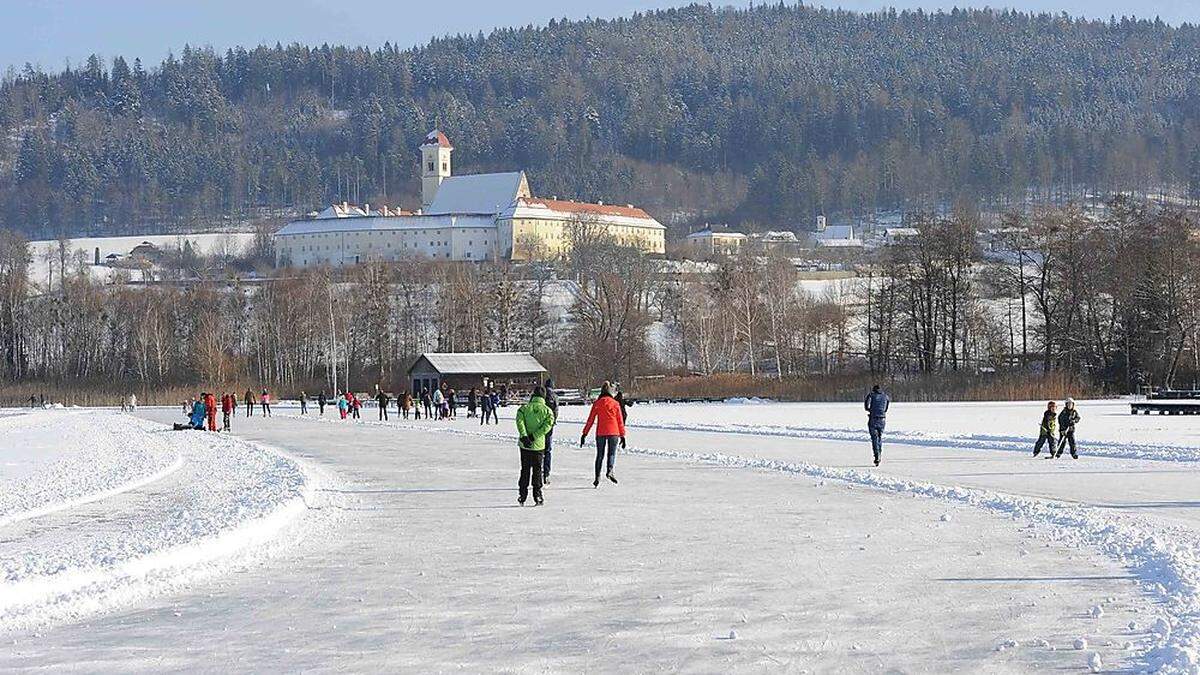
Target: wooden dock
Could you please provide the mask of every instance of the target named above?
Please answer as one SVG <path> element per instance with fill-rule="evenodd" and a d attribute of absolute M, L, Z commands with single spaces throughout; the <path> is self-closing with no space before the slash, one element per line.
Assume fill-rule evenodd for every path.
<path fill-rule="evenodd" d="M 1156 413 L 1160 415 L 1200 415 L 1200 400 L 1197 396 L 1200 392 L 1190 391 L 1167 391 L 1153 394 L 1145 400 L 1131 403 L 1131 414 L 1147 414 Z"/>

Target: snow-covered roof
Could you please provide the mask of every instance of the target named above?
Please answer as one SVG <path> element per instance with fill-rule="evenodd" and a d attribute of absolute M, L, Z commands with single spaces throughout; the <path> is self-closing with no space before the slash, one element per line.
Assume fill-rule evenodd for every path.
<path fill-rule="evenodd" d="M 527 197 L 523 197 L 499 214 L 502 218 L 523 219 L 568 219 L 576 217 L 592 217 L 601 222 L 614 225 L 625 225 L 666 230 L 664 226 L 642 209 L 629 205 L 613 205 Z"/>
<path fill-rule="evenodd" d="M 739 232 L 723 231 L 714 231 L 710 227 L 691 234 L 686 238 L 691 239 L 720 238 L 733 239 L 745 239 L 747 235 Z"/>
<path fill-rule="evenodd" d="M 849 225 L 829 225 L 823 231 L 819 231 L 814 234 L 815 238 L 822 241 L 829 240 L 850 240 L 855 238 L 854 233 L 853 226 Z"/>
<path fill-rule="evenodd" d="M 918 236 L 919 232 L 916 228 L 906 227 L 895 227 L 893 228 L 885 228 L 885 237 L 889 238 L 904 237 Z"/>
<path fill-rule="evenodd" d="M 342 218 L 363 217 L 368 214 L 362 209 L 354 205 L 344 203 L 340 204 L 333 204 L 315 215 L 315 219 L 331 219 Z"/>
<path fill-rule="evenodd" d="M 752 235 L 750 237 L 766 242 L 796 242 L 798 240 L 794 232 L 788 231 L 769 231 Z"/>
<path fill-rule="evenodd" d="M 454 176 L 444 179 L 437 189 L 432 203 L 425 212 L 429 214 L 463 214 L 494 215 L 513 205 L 518 197 L 528 193 L 527 183 L 524 172 L 508 172 Z"/>
<path fill-rule="evenodd" d="M 282 236 L 350 232 L 389 231 L 393 230 L 456 227 L 466 227 L 477 228 L 482 227 L 495 228 L 495 219 L 489 216 L 417 215 L 387 217 L 377 216 L 352 218 L 308 219 L 290 222 L 275 233 L 276 237 Z"/>
<path fill-rule="evenodd" d="M 507 374 L 525 374 L 546 372 L 545 367 L 528 352 L 500 352 L 496 353 L 426 353 L 420 356 L 409 369 L 409 373 L 416 371 L 423 363 L 442 375 Z"/>
<path fill-rule="evenodd" d="M 862 247 L 865 243 L 859 239 L 819 239 L 815 242 L 819 247 L 834 248 L 839 248 Z"/>

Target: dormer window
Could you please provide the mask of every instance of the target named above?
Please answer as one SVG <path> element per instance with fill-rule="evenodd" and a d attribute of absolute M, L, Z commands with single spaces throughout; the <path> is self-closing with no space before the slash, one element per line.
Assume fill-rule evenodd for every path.
<path fill-rule="evenodd" d="M 432 161 L 428 163 L 428 169 L 426 169 L 430 172 L 434 172 L 435 170 L 435 165 Z"/>

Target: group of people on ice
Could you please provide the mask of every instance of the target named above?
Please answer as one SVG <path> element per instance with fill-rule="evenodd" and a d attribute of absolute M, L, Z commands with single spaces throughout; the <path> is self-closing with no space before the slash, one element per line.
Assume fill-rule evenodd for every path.
<path fill-rule="evenodd" d="M 1039 428 L 1039 436 L 1033 451 L 1033 456 L 1037 458 L 1043 447 L 1047 447 L 1047 459 L 1061 458 L 1064 450 L 1069 446 L 1070 454 L 1073 459 L 1078 459 L 1075 437 L 1075 429 L 1080 419 L 1074 400 L 1068 396 L 1061 411 L 1057 411 L 1057 402 L 1049 401 L 1043 414 Z"/>
<path fill-rule="evenodd" d="M 518 483 L 518 504 L 526 504 L 531 486 L 534 503 L 537 507 L 544 503 L 543 487 L 548 484 L 552 463 L 553 433 L 558 417 L 558 401 L 551 380 L 547 380 L 544 386 L 536 386 L 530 400 L 519 408 L 516 414 L 516 425 L 521 468 Z M 596 446 L 594 488 L 598 488 L 602 469 L 606 469 L 605 476 L 614 484 L 618 483 L 614 470 L 617 447 L 625 448 L 627 411 L 611 383 L 605 381 L 599 395 L 592 405 L 580 439 L 580 448 L 585 445 L 594 426 Z"/>
<path fill-rule="evenodd" d="M 218 431 L 216 417 L 218 410 L 222 413 L 222 431 L 231 431 L 231 418 L 236 415 L 240 403 L 237 393 L 222 394 L 219 400 L 211 392 L 201 392 L 198 396 L 184 402 L 183 411 L 188 420 L 185 424 L 175 423 L 174 430 L 199 430 Z M 262 415 L 271 417 L 270 396 L 268 389 L 264 388 L 257 397 L 251 390 L 245 391 L 246 416 L 253 416 L 256 403 L 260 406 Z M 136 406 L 136 398 L 131 405 Z"/>
<path fill-rule="evenodd" d="M 1044 447 L 1048 449 L 1046 459 L 1061 458 L 1064 451 L 1069 447 L 1070 455 L 1073 459 L 1079 459 L 1074 430 L 1081 419 L 1073 399 L 1068 396 L 1060 412 L 1055 401 L 1049 401 L 1040 421 L 1038 438 L 1033 448 L 1033 456 L 1038 457 Z M 886 417 L 890 404 L 890 397 L 880 389 L 879 385 L 875 385 L 864 401 L 864 408 L 868 416 L 868 432 L 870 436 L 875 466 L 880 466 L 882 452 L 882 439 L 886 424 Z"/>
<path fill-rule="evenodd" d="M 440 387 L 420 389 L 411 394 L 404 390 L 394 397 L 384 390 L 377 387 L 377 392 L 373 398 L 376 404 L 378 419 L 384 422 L 390 420 L 390 408 L 394 404 L 398 415 L 404 420 L 413 419 L 448 420 L 457 419 L 458 410 L 464 405 L 464 397 L 453 388 L 443 383 Z M 466 418 L 480 418 L 481 425 L 490 422 L 498 424 L 498 408 L 507 404 L 507 388 L 502 384 L 499 388 L 486 387 L 482 390 L 472 387 L 465 397 Z M 331 401 L 322 391 L 317 398 L 320 416 L 324 416 L 326 407 L 331 404 L 336 408 L 341 419 L 360 419 L 365 400 L 353 391 L 338 392 Z M 303 391 L 299 395 L 300 414 L 307 414 L 307 395 Z"/>

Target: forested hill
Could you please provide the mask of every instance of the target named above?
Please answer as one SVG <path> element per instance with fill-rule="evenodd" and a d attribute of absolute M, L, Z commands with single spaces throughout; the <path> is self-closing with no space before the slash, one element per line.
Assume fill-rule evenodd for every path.
<path fill-rule="evenodd" d="M 1130 189 L 1200 195 L 1200 28 L 1145 21 L 1086 21 L 1043 15 L 974 11 L 859 14 L 780 5 L 733 11 L 697 6 L 612 20 L 569 21 L 441 39 L 414 49 L 290 45 L 226 51 L 186 48 L 157 65 L 93 58 L 81 66 L 52 74 L 27 68 L 0 83 L 0 226 L 41 234 L 125 230 L 309 208 L 335 200 L 413 205 L 416 201 L 417 146 L 432 126 L 443 128 L 456 144 L 456 172 L 525 168 L 538 194 L 640 202 L 665 221 L 679 214 L 805 228 L 815 214 L 925 205 L 966 197 L 994 204 Z"/>

